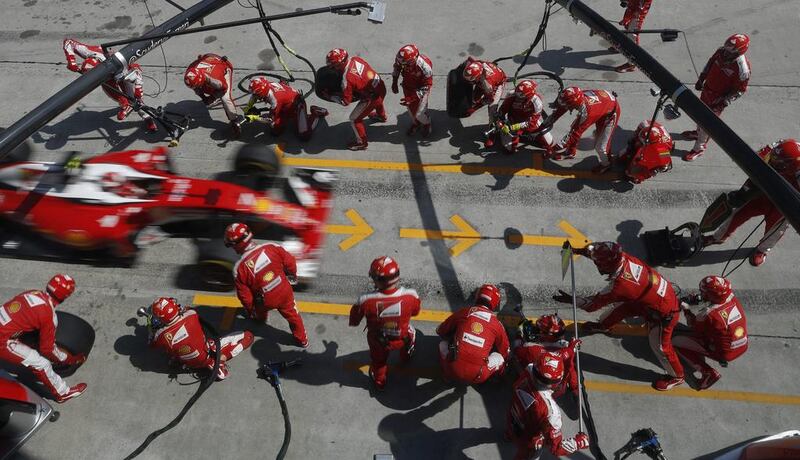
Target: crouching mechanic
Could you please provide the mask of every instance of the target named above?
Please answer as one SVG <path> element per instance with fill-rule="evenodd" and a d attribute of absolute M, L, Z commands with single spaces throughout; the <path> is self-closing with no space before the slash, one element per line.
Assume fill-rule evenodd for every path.
<path fill-rule="evenodd" d="M 631 182 L 637 184 L 656 175 L 657 173 L 669 171 L 672 167 L 671 155 L 673 148 L 673 141 L 666 128 L 656 121 L 644 120 L 639 125 L 628 143 L 626 148 L 620 155 L 617 161 L 625 166 L 625 173 Z"/>
<path fill-rule="evenodd" d="M 504 120 L 504 124 L 500 129 L 500 138 L 503 148 L 508 152 L 513 153 L 517 151 L 522 135 L 536 131 L 542 125 L 542 117 L 543 103 L 537 92 L 537 84 L 532 80 L 523 80 L 517 85 L 513 94 L 505 99 L 499 109 L 499 118 Z M 545 154 L 548 158 L 552 153 L 554 146 L 553 138 L 550 132 L 537 135 L 535 141 L 541 148 L 545 149 Z M 494 140 L 490 135 L 486 141 L 486 147 L 492 147 Z"/>
<path fill-rule="evenodd" d="M 190 369 L 206 369 L 213 370 L 215 365 L 216 345 L 212 339 L 208 338 L 202 328 L 198 315 L 193 309 L 184 307 L 178 304 L 174 298 L 160 297 L 154 301 L 150 308 L 150 333 L 148 340 L 151 347 L 159 348 L 168 354 L 172 360 Z M 231 334 L 220 338 L 220 360 L 215 378 L 220 381 L 228 377 L 229 373 L 227 362 L 252 345 L 254 337 L 250 330 Z"/>
<path fill-rule="evenodd" d="M 595 126 L 595 150 L 598 155 L 600 164 L 591 170 L 596 173 L 606 172 L 611 167 L 611 159 L 610 148 L 613 134 L 618 124 L 620 116 L 620 108 L 615 94 L 604 90 L 582 90 L 577 87 L 568 87 L 561 92 L 557 99 L 553 119 L 554 123 L 568 111 L 578 110 L 578 114 L 571 126 L 570 130 L 559 144 L 555 146 L 554 160 L 570 159 L 575 157 L 577 150 L 577 145 L 584 132 L 593 125 Z"/>
<path fill-rule="evenodd" d="M 314 105 L 310 106 L 311 115 L 308 114 L 305 101 L 300 92 L 283 81 L 271 82 L 265 77 L 256 77 L 250 80 L 249 89 L 252 95 L 245 111 L 246 117 L 251 121 L 260 121 L 269 126 L 271 134 L 276 137 L 282 134 L 287 123 L 294 121 L 298 138 L 304 141 L 309 140 L 320 119 L 328 116 L 328 110 Z M 260 101 L 266 104 L 266 114 L 253 106 Z"/>
<path fill-rule="evenodd" d="M 484 382 L 496 373 L 503 373 L 510 351 L 509 339 L 502 324 L 493 313 L 498 310 L 500 302 L 500 291 L 495 285 L 485 284 L 477 290 L 474 306 L 464 308 L 454 313 L 438 326 L 436 332 L 443 340 L 439 345 L 440 361 L 445 379 L 456 383 L 471 384 Z"/>
<path fill-rule="evenodd" d="M 407 135 L 413 135 L 421 126 L 423 138 L 429 136 L 431 132 L 431 120 L 427 113 L 428 105 L 428 100 L 433 82 L 432 62 L 428 56 L 420 53 L 416 45 L 410 44 L 404 46 L 398 51 L 393 68 L 391 89 L 394 94 L 399 94 L 398 79 L 402 76 L 403 99 L 401 103 L 405 105 L 412 119 L 412 124 L 407 131 Z"/>
<path fill-rule="evenodd" d="M 34 290 L 23 292 L 0 306 L 0 361 L 23 366 L 31 370 L 34 375 L 52 394 L 59 404 L 79 396 L 88 388 L 84 382 L 71 387 L 53 370 L 52 363 L 69 366 L 83 363 L 87 357 L 81 354 L 73 355 L 59 347 L 55 341 L 56 329 L 58 323 L 55 308 L 75 291 L 75 282 L 69 275 L 57 274 L 48 282 L 45 292 Z M 19 341 L 20 335 L 32 332 L 39 332 L 39 352 Z"/>
<path fill-rule="evenodd" d="M 387 360 L 391 350 L 401 350 L 401 360 L 406 363 L 414 353 L 416 331 L 410 324 L 410 318 L 419 314 L 421 305 L 417 291 L 399 286 L 400 275 L 399 266 L 395 260 L 384 255 L 374 260 L 370 266 L 369 275 L 375 285 L 375 290 L 361 295 L 350 311 L 349 325 L 353 327 L 359 326 L 363 318 L 366 318 L 367 339 L 371 360 L 369 375 L 378 390 L 384 389 L 387 379 Z"/>
<path fill-rule="evenodd" d="M 600 274 L 606 275 L 609 283 L 605 289 L 588 298 L 576 298 L 578 307 L 588 312 L 594 312 L 609 304 L 618 304 L 603 314 L 599 323 L 587 322 L 586 328 L 607 332 L 612 326 L 629 317 L 640 316 L 646 318 L 650 346 L 667 374 L 653 383 L 654 388 L 660 391 L 666 391 L 684 382 L 684 370 L 672 344 L 672 333 L 679 320 L 680 312 L 679 302 L 670 282 L 642 261 L 624 252 L 619 244 L 612 242 L 591 243 L 582 249 L 576 249 L 575 253 L 589 258 L 594 262 Z M 572 297 L 562 291 L 552 298 L 557 301 L 572 304 Z"/>
<path fill-rule="evenodd" d="M 276 309 L 287 321 L 298 346 L 305 348 L 309 345 L 303 321 L 297 309 L 292 287 L 297 281 L 297 268 L 295 258 L 281 246 L 273 243 L 257 245 L 253 242 L 253 235 L 247 224 L 235 223 L 228 226 L 225 232 L 224 241 L 226 246 L 234 249 L 241 257 L 234 266 L 233 271 L 236 293 L 245 310 L 246 316 L 260 322 L 266 322 L 270 310 Z"/>
<path fill-rule="evenodd" d="M 132 102 L 138 105 L 142 105 L 143 89 L 143 73 L 138 63 L 130 63 L 127 72 L 116 75 L 102 84 L 102 89 L 107 96 L 119 104 L 117 119 L 122 121 L 134 110 L 145 121 L 147 130 L 151 132 L 157 131 L 157 126 L 152 117 L 139 108 L 134 109 Z M 107 59 L 101 46 L 87 45 L 72 39 L 68 38 L 63 41 L 63 49 L 67 62 L 67 68 L 74 72 L 83 74 L 91 70 Z M 82 58 L 83 62 L 79 65 L 76 57 Z"/>
<path fill-rule="evenodd" d="M 464 68 L 463 77 L 466 81 L 474 85 L 472 99 L 472 105 L 467 111 L 466 116 L 470 115 L 484 106 L 488 106 L 489 123 L 493 124 L 496 118 L 500 102 L 504 95 L 505 87 L 506 75 L 502 69 L 494 63 L 475 59 L 470 56 L 467 60 Z"/>
<path fill-rule="evenodd" d="M 570 455 L 581 449 L 589 448 L 589 438 L 587 434 L 580 432 L 573 438 L 563 439 L 561 414 L 557 404 L 554 400 L 553 387 L 560 385 L 564 375 L 564 364 L 559 354 L 545 352 L 540 354 L 517 380 L 513 387 L 512 401 L 507 418 L 506 439 L 516 442 L 517 450 L 514 460 L 538 460 L 546 446 L 555 457 Z"/>
<path fill-rule="evenodd" d="M 534 323 L 526 319 L 519 325 L 518 338 L 513 341 L 513 356 L 521 375 L 529 365 L 535 363 L 539 356 L 544 353 L 553 353 L 558 355 L 563 361 L 565 377 L 554 389 L 553 397 L 559 398 L 569 388 L 576 397 L 579 391 L 577 370 L 575 364 L 575 357 L 578 347 L 581 343 L 580 339 L 574 338 L 569 341 L 563 339 L 565 328 L 563 320 L 556 314 L 540 316 Z"/>
<path fill-rule="evenodd" d="M 244 118 L 237 114 L 237 108 L 232 95 L 233 85 L 232 81 L 234 68 L 228 57 L 210 53 L 203 55 L 199 55 L 197 59 L 190 64 L 184 74 L 184 81 L 186 86 L 194 91 L 196 95 L 200 97 L 203 103 L 208 107 L 219 99 L 229 122 L 230 128 L 234 136 L 238 136 L 242 133 L 240 125 Z"/>
<path fill-rule="evenodd" d="M 696 371 L 700 372 L 699 390 L 707 389 L 720 379 L 720 374 L 705 361 L 706 356 L 726 367 L 728 362 L 732 361 L 744 354 L 748 347 L 747 325 L 744 310 L 732 290 L 730 281 L 720 276 L 707 276 L 701 280 L 699 287 L 700 293 L 682 299 L 683 310 L 689 326 L 693 329 L 689 335 L 678 334 L 672 339 L 675 349 L 679 355 L 689 362 Z M 698 312 L 692 311 L 689 306 L 699 306 Z"/>

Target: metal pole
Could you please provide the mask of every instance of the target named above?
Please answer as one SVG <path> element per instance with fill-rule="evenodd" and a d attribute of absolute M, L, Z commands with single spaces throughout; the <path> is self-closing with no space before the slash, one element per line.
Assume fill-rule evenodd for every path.
<path fill-rule="evenodd" d="M 127 70 L 128 66 L 168 39 L 163 34 L 185 29 L 190 25 L 233 1 L 234 0 L 203 0 L 168 20 L 145 34 L 134 42 L 110 56 L 101 64 L 87 73 L 81 76 L 31 111 L 0 134 L 0 158 L 4 157 L 15 147 L 39 129 L 86 95 L 119 72 Z M 157 36 L 161 38 L 149 38 Z"/>
<path fill-rule="evenodd" d="M 624 33 L 579 0 L 545 0 L 556 2 L 565 8 L 574 18 L 583 22 L 593 31 L 607 40 L 619 50 L 630 62 L 634 64 L 660 88 L 664 94 L 668 94 L 675 105 L 683 110 L 708 134 L 767 196 L 799 233 L 800 231 L 800 193 L 779 174 L 756 155 L 755 151 L 718 117 L 690 90 L 649 54 L 637 45 Z"/>
<path fill-rule="evenodd" d="M 568 249 L 570 260 L 571 290 L 573 311 L 574 337 L 579 339 L 579 331 L 577 315 L 576 286 L 574 264 L 574 258 L 571 244 Z M 575 361 L 578 385 L 578 401 L 579 423 L 579 432 L 583 432 L 583 395 L 581 389 L 582 382 L 581 381 L 581 373 L 579 351 L 576 346 L 575 353 Z"/>

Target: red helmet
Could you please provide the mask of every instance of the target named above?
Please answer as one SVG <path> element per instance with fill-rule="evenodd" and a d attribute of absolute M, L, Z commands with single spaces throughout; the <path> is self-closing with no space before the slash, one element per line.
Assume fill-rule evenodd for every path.
<path fill-rule="evenodd" d="M 724 277 L 710 275 L 703 278 L 700 282 L 699 287 L 701 295 L 707 301 L 719 304 L 724 302 L 732 292 L 731 283 Z"/>
<path fill-rule="evenodd" d="M 774 147 L 770 155 L 769 164 L 778 172 L 784 174 L 795 174 L 800 168 L 800 143 L 793 139 L 780 140 L 778 145 Z"/>
<path fill-rule="evenodd" d="M 399 65 L 407 65 L 415 62 L 420 53 L 416 45 L 412 44 L 409 44 L 402 47 L 398 52 L 396 58 L 396 63 Z"/>
<path fill-rule="evenodd" d="M 468 82 L 472 83 L 477 82 L 483 73 L 483 64 L 479 61 L 473 61 L 466 65 L 463 72 L 463 78 Z"/>
<path fill-rule="evenodd" d="M 180 313 L 180 306 L 174 298 L 164 297 L 160 297 L 154 301 L 151 307 L 152 316 L 158 320 L 162 325 L 166 325 L 173 321 Z"/>
<path fill-rule="evenodd" d="M 243 223 L 233 223 L 226 228 L 224 238 L 224 243 L 226 247 L 232 247 L 239 254 L 243 253 L 252 241 L 253 235 L 251 231 L 247 225 Z"/>
<path fill-rule="evenodd" d="M 47 293 L 58 303 L 60 303 L 67 299 L 75 290 L 76 285 L 74 280 L 71 276 L 64 274 L 57 274 L 51 278 L 46 287 Z"/>
<path fill-rule="evenodd" d="M 532 365 L 533 376 L 543 383 L 550 385 L 555 385 L 561 382 L 564 376 L 564 364 L 560 355 L 550 352 L 546 352 L 539 355 Z"/>
<path fill-rule="evenodd" d="M 589 253 L 591 258 L 601 274 L 613 274 L 623 262 L 624 254 L 621 246 L 615 242 L 601 242 L 592 244 Z"/>
<path fill-rule="evenodd" d="M 484 284 L 477 290 L 475 303 L 488 308 L 494 312 L 498 309 L 500 302 L 500 291 L 495 285 L 489 284 Z"/>
<path fill-rule="evenodd" d="M 382 256 L 375 259 L 371 264 L 369 271 L 369 275 L 378 289 L 382 290 L 394 288 L 399 282 L 400 275 L 399 266 L 395 260 L 387 256 Z"/>
<path fill-rule="evenodd" d="M 736 57 L 743 55 L 748 49 L 750 40 L 748 36 L 744 34 L 734 34 L 727 39 L 723 45 L 723 49 L 728 55 Z"/>
<path fill-rule="evenodd" d="M 532 80 L 523 80 L 516 86 L 515 91 L 517 97 L 527 99 L 532 99 L 536 93 L 537 88 L 537 84 Z"/>
<path fill-rule="evenodd" d="M 543 315 L 536 320 L 535 324 L 539 332 L 540 339 L 546 341 L 554 341 L 564 335 L 565 329 L 565 325 L 562 319 L 555 313 L 548 315 Z"/>
<path fill-rule="evenodd" d="M 665 141 L 662 136 L 662 125 L 659 123 L 654 121 L 651 129 L 651 120 L 644 120 L 639 125 L 637 129 L 638 134 L 637 139 L 642 145 L 647 144 L 653 144 L 663 142 Z"/>
<path fill-rule="evenodd" d="M 577 87 L 567 87 L 560 93 L 557 99 L 558 104 L 571 109 L 577 108 L 583 100 L 583 93 L 581 89 Z"/>
<path fill-rule="evenodd" d="M 199 69 L 192 67 L 190 67 L 186 72 L 184 76 L 184 81 L 186 86 L 192 89 L 200 87 L 205 81 L 205 72 Z"/>
<path fill-rule="evenodd" d="M 261 98 L 266 98 L 270 90 L 270 81 L 266 77 L 260 76 L 252 79 L 249 84 L 249 91 L 254 95 Z"/>
<path fill-rule="evenodd" d="M 87 57 L 83 62 L 80 71 L 80 73 L 84 73 L 89 71 L 98 66 L 102 61 L 101 61 L 94 57 Z"/>
<path fill-rule="evenodd" d="M 348 58 L 348 54 L 346 50 L 340 48 L 336 48 L 329 51 L 326 56 L 326 64 L 334 68 L 340 68 L 344 67 L 346 63 Z"/>

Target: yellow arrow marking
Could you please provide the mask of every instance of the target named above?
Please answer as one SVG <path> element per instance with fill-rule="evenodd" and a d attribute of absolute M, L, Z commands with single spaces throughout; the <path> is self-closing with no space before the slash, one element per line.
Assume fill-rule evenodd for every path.
<path fill-rule="evenodd" d="M 480 241 L 481 235 L 471 225 L 458 215 L 453 215 L 450 219 L 451 223 L 459 229 L 459 231 L 441 231 L 421 229 L 400 228 L 400 238 L 440 240 L 449 239 L 454 239 L 458 242 L 450 248 L 450 252 L 451 256 L 456 257 Z"/>
<path fill-rule="evenodd" d="M 509 242 L 515 244 L 549 246 L 554 246 L 561 247 L 565 239 L 563 236 L 516 235 L 515 235 L 509 235 Z M 561 220 L 558 225 L 568 236 L 568 239 L 573 248 L 582 248 L 590 242 L 586 236 L 565 220 Z"/>
<path fill-rule="evenodd" d="M 326 225 L 325 229 L 326 233 L 333 234 L 337 234 L 352 235 L 339 243 L 340 250 L 345 252 L 374 233 L 374 229 L 362 218 L 358 212 L 353 209 L 349 209 L 344 213 L 354 225 Z"/>

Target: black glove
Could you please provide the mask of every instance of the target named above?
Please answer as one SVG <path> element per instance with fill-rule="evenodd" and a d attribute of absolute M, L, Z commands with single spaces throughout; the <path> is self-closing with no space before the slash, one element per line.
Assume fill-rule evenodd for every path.
<path fill-rule="evenodd" d="M 573 296 L 567 293 L 562 290 L 558 290 L 558 294 L 553 295 L 553 300 L 561 303 L 572 304 L 573 302 Z"/>
<path fill-rule="evenodd" d="M 703 88 L 703 82 L 702 80 L 698 80 L 695 85 L 695 89 L 699 91 L 701 91 Z"/>
<path fill-rule="evenodd" d="M 691 294 L 681 297 L 680 301 L 689 305 L 697 305 L 701 302 L 701 298 L 700 294 Z"/>

